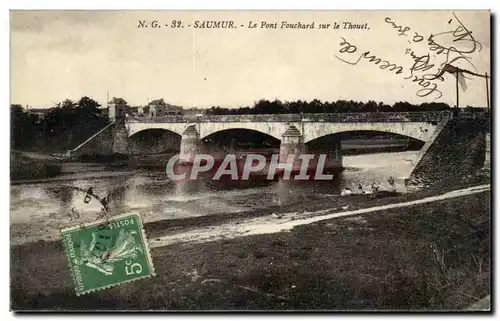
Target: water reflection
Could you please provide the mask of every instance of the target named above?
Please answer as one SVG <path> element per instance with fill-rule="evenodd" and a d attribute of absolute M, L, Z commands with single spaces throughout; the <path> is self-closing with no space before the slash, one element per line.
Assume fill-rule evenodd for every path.
<path fill-rule="evenodd" d="M 65 185 L 57 187 L 47 186 L 44 188 L 47 192 L 49 195 L 50 193 L 53 198 L 59 198 L 61 203 L 61 209 L 65 212 L 69 212 L 71 208 L 73 197 L 73 193 L 74 189 L 69 186 Z"/>
<path fill-rule="evenodd" d="M 187 195 L 192 195 L 201 193 L 205 191 L 209 191 L 211 189 L 207 187 L 207 181 L 202 179 L 198 180 L 184 180 L 178 181 L 173 183 L 175 187 L 175 196 L 180 197 Z"/>
<path fill-rule="evenodd" d="M 29 228 L 14 231 L 13 236 L 24 233 L 31 234 L 45 231 L 47 226 L 57 228 L 67 226 L 70 222 L 68 214 L 74 207 L 83 209 L 90 216 L 100 211 L 101 203 L 94 201 L 84 204 L 84 195 L 75 188 L 86 190 L 91 186 L 95 194 L 101 197 L 110 196 L 109 207 L 112 215 L 124 212 L 134 211 L 142 215 L 145 222 L 158 220 L 209 215 L 221 215 L 244 211 L 252 211 L 268 207 L 308 202 L 314 201 L 314 197 L 338 197 L 341 189 L 347 187 L 356 190 L 360 183 L 366 190 L 375 181 L 384 188 L 390 176 L 399 177 L 405 175 L 411 166 L 411 160 L 417 152 L 405 152 L 368 155 L 344 156 L 344 162 L 346 169 L 333 181 L 294 181 L 288 180 L 266 181 L 235 181 L 187 180 L 183 182 L 171 182 L 164 172 L 129 171 L 127 176 L 121 176 L 102 178 L 102 171 L 96 170 L 93 174 L 88 171 L 78 179 L 32 184 L 15 185 L 11 187 L 11 224 L 29 224 Z"/>
<path fill-rule="evenodd" d="M 108 186 L 106 189 L 105 195 L 107 195 L 109 202 L 109 209 L 113 208 L 122 209 L 125 205 L 127 201 L 126 195 L 126 191 L 128 186 L 128 180 L 123 178 L 117 178 L 112 186 Z"/>

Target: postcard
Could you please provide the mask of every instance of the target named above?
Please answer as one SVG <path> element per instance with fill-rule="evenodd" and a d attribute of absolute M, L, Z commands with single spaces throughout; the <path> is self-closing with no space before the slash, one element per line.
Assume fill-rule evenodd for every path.
<path fill-rule="evenodd" d="M 17 311 L 491 311 L 491 76 L 491 11 L 115 11 L 11 10 L 10 263 L 11 310 Z"/>

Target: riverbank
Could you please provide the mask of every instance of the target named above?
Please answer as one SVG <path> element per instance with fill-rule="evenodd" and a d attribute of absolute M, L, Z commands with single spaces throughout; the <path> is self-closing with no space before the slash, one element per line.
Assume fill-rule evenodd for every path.
<path fill-rule="evenodd" d="M 114 288 L 79 297 L 75 295 L 61 242 L 41 242 L 11 247 L 12 309 L 167 309 L 171 310 L 214 309 L 338 309 L 424 309 L 437 310 L 462 309 L 489 293 L 489 240 L 490 192 L 483 193 L 402 208 L 381 211 L 376 214 L 334 219 L 296 227 L 289 232 L 259 235 L 207 242 L 202 244 L 180 243 L 152 249 L 152 254 L 157 276 L 151 279 L 120 285 Z M 151 223 L 144 226 L 151 241 L 156 233 L 169 227 Z M 174 233 L 199 226 L 194 221 L 189 224 L 186 220 Z M 422 194 L 415 194 L 400 197 L 420 198 Z M 391 198 L 390 203 L 396 203 L 398 198 Z M 372 199 L 373 204 L 384 200 Z"/>
<path fill-rule="evenodd" d="M 61 173 L 61 166 L 60 162 L 49 156 L 41 156 L 35 153 L 28 153 L 17 151 L 10 151 L 10 176 L 11 180 L 35 179 L 55 177 Z"/>
<path fill-rule="evenodd" d="M 216 231 L 220 226 L 227 224 L 239 224 L 252 219 L 268 219 L 274 216 L 289 215 L 300 218 L 318 215 L 326 211 L 335 212 L 349 211 L 392 203 L 411 201 L 475 185 L 489 184 L 489 179 L 485 176 L 453 183 L 437 185 L 406 194 L 404 186 L 398 185 L 401 194 L 385 195 L 375 198 L 370 195 L 360 195 L 342 196 L 328 183 L 309 185 L 305 183 L 298 185 L 274 184 L 270 189 L 260 187 L 253 181 L 236 181 L 229 187 L 226 183 L 223 197 L 215 186 L 199 194 L 190 194 L 188 190 L 195 187 L 170 186 L 174 183 L 163 180 L 156 181 L 156 177 L 134 179 L 128 171 L 120 172 L 112 171 L 102 172 L 100 179 L 106 181 L 111 180 L 113 188 L 106 189 L 91 178 L 81 186 L 86 187 L 91 186 L 98 187 L 102 193 L 113 191 L 114 198 L 119 202 L 112 204 L 111 215 L 128 212 L 133 212 L 142 215 L 146 230 L 151 239 L 167 234 L 203 227 L 212 228 Z M 57 194 L 66 195 L 70 191 L 62 192 L 60 187 L 69 182 L 62 181 L 61 185 L 55 181 L 45 190 L 37 188 L 33 191 L 37 194 L 24 200 L 17 198 L 11 210 L 11 244 L 16 245 L 39 241 L 58 241 L 60 236 L 59 230 L 70 224 L 68 216 L 57 200 Z M 127 203 L 122 203 L 126 188 L 132 191 L 140 189 L 144 192 L 155 193 L 156 197 L 150 201 L 144 198 L 143 194 L 129 193 L 130 199 Z M 39 197 L 56 197 L 53 201 L 47 201 Z M 39 210 L 33 210 L 29 204 L 36 204 Z M 24 189 L 22 185 L 16 188 L 17 193 Z M 106 179 L 105 173 L 116 175 Z M 278 194 L 282 195 L 282 203 L 277 198 Z M 86 173 L 81 171 L 80 176 L 85 177 Z M 139 185 L 134 185 L 134 180 L 138 180 Z M 245 183 L 253 183 L 245 187 Z M 90 178 L 93 172 L 88 172 Z M 66 196 L 63 200 L 71 199 Z M 165 191 L 169 187 L 171 192 Z M 140 181 L 147 184 L 143 186 Z M 19 211 L 19 205 L 23 210 Z"/>
<path fill-rule="evenodd" d="M 372 138 L 355 138 L 344 140 L 342 140 L 341 147 L 343 156 L 352 155 L 357 155 L 384 152 L 399 152 L 416 150 L 420 150 L 424 144 L 423 142 L 413 139 L 407 138 L 380 138 L 374 137 Z"/>

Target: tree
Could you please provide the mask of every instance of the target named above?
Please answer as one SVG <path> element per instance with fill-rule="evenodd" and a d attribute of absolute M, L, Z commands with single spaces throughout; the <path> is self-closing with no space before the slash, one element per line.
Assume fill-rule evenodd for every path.
<path fill-rule="evenodd" d="M 363 112 L 378 112 L 378 105 L 375 101 L 371 100 L 364 104 L 363 109 L 362 107 Z"/>
<path fill-rule="evenodd" d="M 11 126 L 11 149 L 19 149 L 22 145 L 24 128 L 25 116 L 24 111 L 22 105 L 14 104 L 10 106 Z"/>
<path fill-rule="evenodd" d="M 69 99 L 65 99 L 64 101 L 59 104 L 59 108 L 60 107 L 64 109 L 70 109 L 76 107 L 77 105 L 76 103 Z"/>
<path fill-rule="evenodd" d="M 37 141 L 37 137 L 41 128 L 38 116 L 30 113 L 26 112 L 22 105 L 16 104 L 12 104 L 10 108 L 11 116 L 11 135 L 10 139 L 11 145 L 11 149 L 24 149 L 32 147 Z"/>
<path fill-rule="evenodd" d="M 112 104 L 119 104 L 126 105 L 128 104 L 124 99 L 119 97 L 117 98 L 118 97 L 113 97 L 109 103 Z"/>
<path fill-rule="evenodd" d="M 416 111 L 415 105 L 413 105 L 407 102 L 396 102 L 393 106 L 393 111 L 396 112 L 405 112 Z"/>
<path fill-rule="evenodd" d="M 87 96 L 82 96 L 77 102 L 67 99 L 57 105 L 61 108 L 54 108 L 48 113 L 43 121 L 43 129 L 44 137 L 47 141 L 47 145 L 60 151 L 64 151 L 73 148 L 105 126 L 108 122 L 102 114 L 102 110 L 97 108 L 101 105 L 98 102 Z"/>
<path fill-rule="evenodd" d="M 78 101 L 77 106 L 80 108 L 85 108 L 93 110 L 98 109 L 101 105 L 96 101 L 91 98 L 84 96 Z"/>

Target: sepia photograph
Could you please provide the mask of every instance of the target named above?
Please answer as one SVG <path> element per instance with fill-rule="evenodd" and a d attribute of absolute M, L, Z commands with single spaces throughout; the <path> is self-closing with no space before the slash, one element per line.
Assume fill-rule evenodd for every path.
<path fill-rule="evenodd" d="M 330 10 L 300 11 L 280 10 L 240 11 L 164 10 L 10 10 L 10 309 L 15 312 L 114 311 L 308 311 L 491 312 L 492 272 L 491 150 L 492 14 L 490 10 Z"/>

